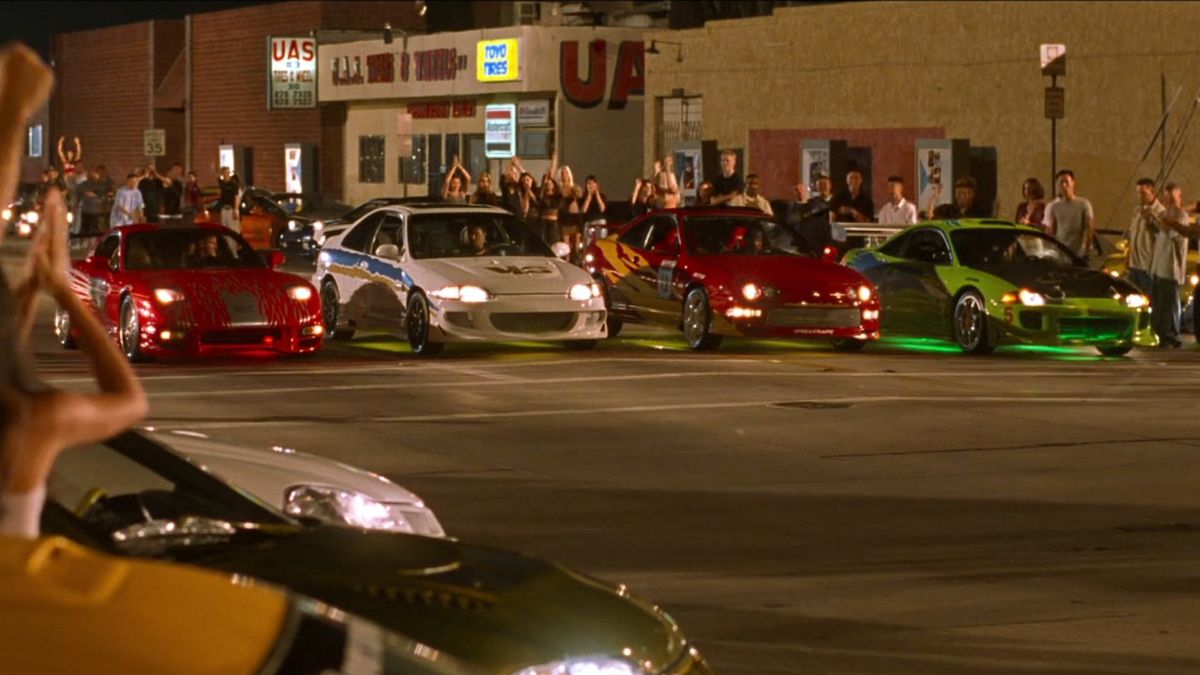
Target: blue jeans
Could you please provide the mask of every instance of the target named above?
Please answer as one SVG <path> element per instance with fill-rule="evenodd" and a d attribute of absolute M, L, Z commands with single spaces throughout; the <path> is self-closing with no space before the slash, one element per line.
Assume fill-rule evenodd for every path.
<path fill-rule="evenodd" d="M 1178 284 L 1174 278 L 1167 279 L 1154 276 L 1153 281 L 1153 290 L 1151 302 L 1153 327 L 1161 342 L 1168 344 L 1179 342 L 1181 312 L 1179 290 Z"/>
<path fill-rule="evenodd" d="M 1147 271 L 1130 267 L 1127 276 L 1129 282 L 1139 289 L 1143 294 L 1150 295 L 1153 293 L 1153 279 Z"/>

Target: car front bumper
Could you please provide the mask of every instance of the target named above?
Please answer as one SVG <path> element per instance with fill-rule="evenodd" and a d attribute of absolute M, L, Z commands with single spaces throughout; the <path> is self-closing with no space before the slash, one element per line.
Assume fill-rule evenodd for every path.
<path fill-rule="evenodd" d="M 1135 309 L 1120 308 L 1113 300 L 1079 300 L 1068 304 L 1035 306 L 995 304 L 992 323 L 997 327 L 997 343 L 1057 346 L 1114 346 L 1131 345 L 1149 347 L 1157 345 L 1158 340 L 1151 326 L 1151 312 L 1149 308 Z"/>
<path fill-rule="evenodd" d="M 879 339 L 880 333 L 878 306 L 873 304 L 866 306 L 809 306 L 787 305 L 748 306 L 741 304 L 731 304 L 718 309 L 714 307 L 712 315 L 712 331 L 717 334 L 759 338 L 828 339 L 840 338 L 866 340 Z"/>
<path fill-rule="evenodd" d="M 584 301 L 572 301 L 561 295 L 540 295 L 499 295 L 488 301 L 477 303 L 430 299 L 430 326 L 435 340 L 444 342 L 525 340 L 554 341 L 593 340 L 607 338 L 606 315 L 603 298 L 594 298 Z"/>

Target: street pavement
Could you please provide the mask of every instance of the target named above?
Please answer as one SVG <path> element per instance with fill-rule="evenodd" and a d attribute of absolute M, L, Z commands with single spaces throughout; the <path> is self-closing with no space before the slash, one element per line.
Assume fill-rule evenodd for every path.
<path fill-rule="evenodd" d="M 1178 673 L 1200 671 L 1200 492 L 1199 349 L 1139 350 L 1124 358 L 1101 358 L 1088 349 L 1003 349 L 985 358 L 963 356 L 951 345 L 922 341 L 889 342 L 855 354 L 834 353 L 820 344 L 731 340 L 720 351 L 694 355 L 676 333 L 636 328 L 588 353 L 538 343 L 451 346 L 437 359 L 417 358 L 395 337 L 368 334 L 305 358 L 145 364 L 138 366 L 153 403 L 149 426 L 200 432 L 221 441 L 261 448 L 283 446 L 328 456 L 384 474 L 426 498 L 451 535 L 553 559 L 616 583 L 668 609 L 720 673 Z M 51 337 L 49 307 L 42 305 L 35 343 L 37 362 L 50 381 L 68 389 L 91 387 L 81 354 L 61 351 Z"/>

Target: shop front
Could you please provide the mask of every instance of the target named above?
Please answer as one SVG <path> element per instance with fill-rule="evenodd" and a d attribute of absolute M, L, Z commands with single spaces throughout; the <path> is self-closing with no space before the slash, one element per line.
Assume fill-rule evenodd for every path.
<path fill-rule="evenodd" d="M 374 197 L 440 195 L 444 177 L 457 157 L 475 180 L 486 170 L 497 178 L 515 154 L 539 182 L 556 153 L 560 163 L 571 167 L 578 183 L 588 174 L 596 174 L 604 190 L 617 198 L 630 190 L 635 176 L 643 175 L 642 142 L 644 72 L 642 30 L 527 26 L 398 38 L 390 44 L 376 40 L 319 47 L 319 100 L 324 104 L 345 104 L 343 182 L 345 199 L 354 204 Z"/>

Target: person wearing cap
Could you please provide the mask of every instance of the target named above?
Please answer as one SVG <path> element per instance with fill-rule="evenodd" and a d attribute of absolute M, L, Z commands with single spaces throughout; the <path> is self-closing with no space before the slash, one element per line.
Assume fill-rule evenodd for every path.
<path fill-rule="evenodd" d="M 955 183 L 953 203 L 935 206 L 937 199 L 937 193 L 932 197 L 929 207 L 935 219 L 945 219 L 949 220 L 969 218 L 988 218 L 992 215 L 986 207 L 978 202 L 976 198 L 976 181 L 970 176 L 958 179 Z"/>

